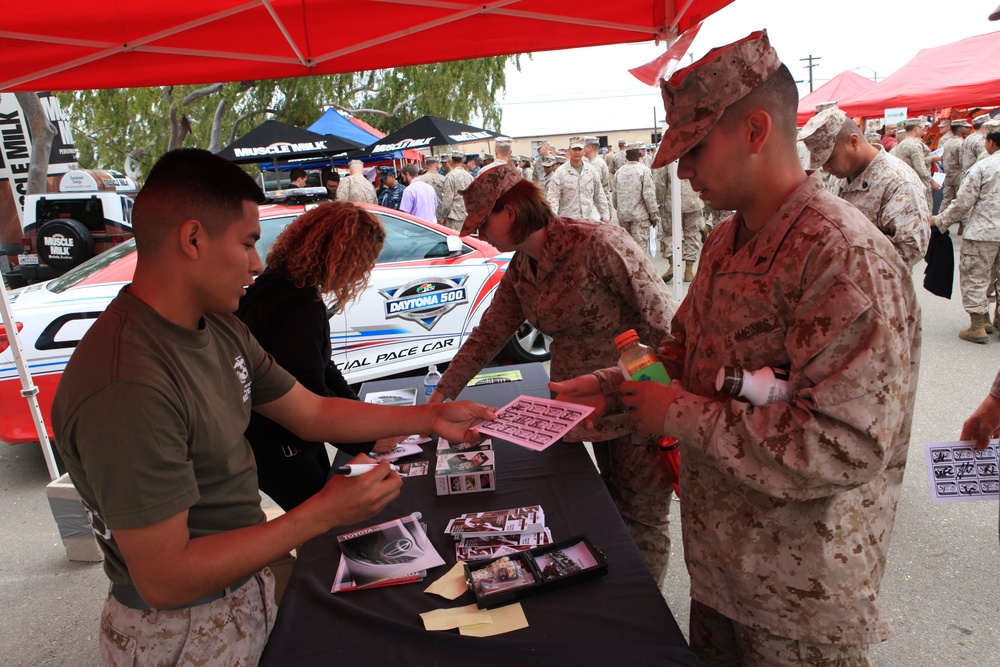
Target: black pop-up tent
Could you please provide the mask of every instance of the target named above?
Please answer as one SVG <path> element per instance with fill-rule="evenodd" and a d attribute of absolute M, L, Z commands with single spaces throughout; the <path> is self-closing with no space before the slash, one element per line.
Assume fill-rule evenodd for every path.
<path fill-rule="evenodd" d="M 301 159 L 327 157 L 363 148 L 364 144 L 334 135 L 324 135 L 269 119 L 227 146 L 219 152 L 219 156 L 236 163 L 257 163 L 267 161 L 285 161 Z"/>
<path fill-rule="evenodd" d="M 365 154 L 371 155 L 394 152 L 405 149 L 426 148 L 443 145 L 452 145 L 487 139 L 494 139 L 500 134 L 492 131 L 430 115 L 425 115 L 400 129 L 374 142 L 366 149 Z"/>

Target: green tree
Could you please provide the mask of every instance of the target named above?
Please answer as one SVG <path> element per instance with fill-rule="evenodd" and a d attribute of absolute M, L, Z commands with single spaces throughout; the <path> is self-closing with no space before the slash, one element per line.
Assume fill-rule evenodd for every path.
<path fill-rule="evenodd" d="M 515 55 L 335 75 L 226 83 L 203 86 L 190 85 L 165 87 L 74 91 L 60 93 L 60 100 L 74 124 L 81 166 L 123 169 L 140 178 L 160 155 L 173 147 L 188 146 L 217 151 L 268 118 L 306 128 L 329 106 L 350 110 L 387 134 L 427 113 L 467 123 L 475 116 L 482 119 L 484 127 L 499 129 L 503 111 L 494 103 L 497 95 L 506 86 L 505 67 L 511 61 L 520 70 L 520 57 Z"/>

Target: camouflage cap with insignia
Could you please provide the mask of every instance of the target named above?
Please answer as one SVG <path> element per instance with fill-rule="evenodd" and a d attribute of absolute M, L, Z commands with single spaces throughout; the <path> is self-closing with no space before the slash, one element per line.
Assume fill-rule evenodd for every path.
<path fill-rule="evenodd" d="M 584 136 L 583 139 L 586 145 L 591 145 L 600 146 L 600 141 L 598 137 L 592 136 Z"/>
<path fill-rule="evenodd" d="M 696 63 L 677 71 L 668 79 L 659 82 L 666 112 L 667 127 L 653 162 L 653 167 L 661 167 L 681 157 L 703 138 L 718 122 L 726 108 L 745 96 L 779 69 L 781 63 L 774 49 L 770 46 L 766 31 L 762 30 L 734 43 L 714 49 Z"/>
<path fill-rule="evenodd" d="M 834 101 L 827 101 L 816 104 L 814 108 L 814 113 L 817 114 L 826 109 L 830 108 L 834 108 L 838 107 L 838 102 Z"/>
<path fill-rule="evenodd" d="M 967 119 L 957 119 L 951 121 L 951 127 L 967 127 L 971 128 L 972 126 Z"/>
<path fill-rule="evenodd" d="M 798 139 L 804 142 L 810 153 L 810 168 L 819 169 L 828 161 L 833 150 L 838 135 L 847 117 L 843 111 L 836 107 L 828 107 L 810 119 L 798 134 Z"/>
<path fill-rule="evenodd" d="M 586 143 L 582 137 L 570 137 L 568 145 L 570 149 L 579 148 L 584 148 L 585 144 Z"/>
<path fill-rule="evenodd" d="M 460 236 L 467 236 L 480 228 L 500 197 L 524 178 L 521 170 L 505 163 L 500 163 L 497 167 L 481 172 L 477 178 L 467 187 L 459 192 L 464 199 L 467 215 L 460 232 Z"/>
<path fill-rule="evenodd" d="M 990 113 L 985 113 L 977 116 L 973 119 L 973 126 L 977 124 L 981 125 L 990 120 Z"/>

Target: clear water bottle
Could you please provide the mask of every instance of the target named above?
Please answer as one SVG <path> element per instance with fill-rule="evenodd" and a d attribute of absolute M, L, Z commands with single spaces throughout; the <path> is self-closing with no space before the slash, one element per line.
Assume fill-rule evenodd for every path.
<path fill-rule="evenodd" d="M 423 383 L 425 396 L 429 399 L 430 397 L 436 389 L 442 375 L 438 371 L 436 365 L 429 365 L 428 372 L 424 378 Z"/>
<path fill-rule="evenodd" d="M 620 353 L 619 367 L 627 379 L 638 381 L 652 380 L 664 384 L 669 384 L 671 380 L 663 365 L 658 359 L 652 349 L 639 341 L 639 337 L 635 330 L 628 330 L 615 337 L 615 343 Z"/>
<path fill-rule="evenodd" d="M 753 405 L 758 406 L 777 401 L 789 401 L 791 397 L 791 390 L 789 382 L 789 371 L 785 369 L 766 367 L 751 371 L 735 366 L 725 366 L 719 370 L 716 380 L 716 390 L 736 397 L 745 399 Z"/>

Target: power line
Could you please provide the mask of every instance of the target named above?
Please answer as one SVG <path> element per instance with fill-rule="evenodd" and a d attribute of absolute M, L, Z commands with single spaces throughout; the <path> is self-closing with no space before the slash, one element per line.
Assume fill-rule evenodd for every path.
<path fill-rule="evenodd" d="M 809 88 L 811 94 L 813 91 L 813 68 L 817 66 L 817 64 L 813 62 L 821 59 L 821 57 L 817 57 L 810 54 L 807 58 L 800 58 L 800 61 L 808 61 L 808 65 L 803 66 L 809 70 Z"/>

